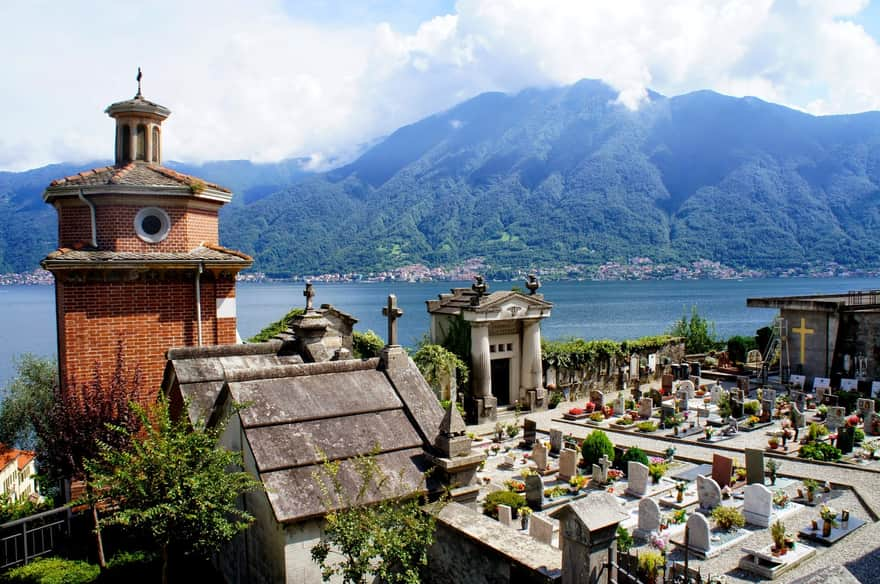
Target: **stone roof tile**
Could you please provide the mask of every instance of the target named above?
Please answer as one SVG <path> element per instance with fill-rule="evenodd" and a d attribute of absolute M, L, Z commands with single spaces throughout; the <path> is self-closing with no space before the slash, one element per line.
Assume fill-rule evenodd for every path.
<path fill-rule="evenodd" d="M 225 187 L 164 167 L 139 161 L 135 161 L 118 166 L 109 166 L 88 170 L 62 178 L 54 180 L 49 184 L 49 189 L 76 186 L 117 185 L 150 187 L 157 186 L 184 186 L 196 190 L 208 188 L 227 193 L 231 193 Z"/>

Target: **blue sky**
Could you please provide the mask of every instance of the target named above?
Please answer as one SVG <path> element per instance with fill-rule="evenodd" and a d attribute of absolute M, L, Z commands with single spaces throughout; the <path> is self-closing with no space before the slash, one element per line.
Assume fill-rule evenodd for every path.
<path fill-rule="evenodd" d="M 102 111 L 111 102 L 132 97 L 136 67 L 144 67 L 144 95 L 172 109 L 164 135 L 165 158 L 194 162 L 223 159 L 275 160 L 306 156 L 315 169 L 351 156 L 362 146 L 402 126 L 486 91 L 516 92 L 526 87 L 568 84 L 583 78 L 601 78 L 617 91 L 620 107 L 639 108 L 649 88 L 670 96 L 706 88 L 735 96 L 750 95 L 819 115 L 880 110 L 880 0 L 323 0 L 154 0 L 134 3 L 115 0 L 29 0 L 25 2 L 0 2 L 0 23 L 20 23 L 0 34 L 0 51 L 7 56 L 0 84 L 0 107 L 6 114 L 0 140 L 0 170 L 20 170 L 60 161 L 82 162 L 111 157 L 114 125 Z"/>

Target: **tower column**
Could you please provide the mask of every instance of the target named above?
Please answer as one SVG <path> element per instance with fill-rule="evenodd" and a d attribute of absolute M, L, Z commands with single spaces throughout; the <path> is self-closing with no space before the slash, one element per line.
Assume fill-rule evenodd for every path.
<path fill-rule="evenodd" d="M 540 360 L 541 353 L 540 340 L 540 326 L 538 320 L 523 321 L 522 353 L 520 373 L 520 377 L 522 386 L 525 391 L 534 390 L 542 386 L 541 380 L 542 368 Z"/>
<path fill-rule="evenodd" d="M 153 124 L 146 125 L 145 148 L 145 160 L 148 164 L 153 162 L 153 130 L 152 132 Z"/>
<path fill-rule="evenodd" d="M 487 397 L 491 396 L 491 380 L 489 334 L 488 324 L 484 323 L 476 323 L 471 326 L 471 355 L 473 374 L 473 393 L 475 397 Z"/>

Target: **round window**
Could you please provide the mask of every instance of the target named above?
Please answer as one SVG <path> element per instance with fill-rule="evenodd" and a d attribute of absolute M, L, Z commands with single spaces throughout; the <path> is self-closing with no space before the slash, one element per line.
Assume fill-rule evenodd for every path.
<path fill-rule="evenodd" d="M 168 215 L 163 209 L 152 207 L 141 209 L 137 214 L 134 221 L 134 227 L 139 238 L 148 243 L 157 243 L 163 241 L 167 236 L 170 230 L 171 223 Z"/>

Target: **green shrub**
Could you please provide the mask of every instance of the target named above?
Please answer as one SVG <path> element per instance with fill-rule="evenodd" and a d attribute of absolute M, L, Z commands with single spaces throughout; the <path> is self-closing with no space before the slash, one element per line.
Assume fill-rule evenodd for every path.
<path fill-rule="evenodd" d="M 842 454 L 841 450 L 828 443 L 816 442 L 818 443 L 810 443 L 802 445 L 797 455 L 801 458 L 820 461 L 834 461 L 839 460 Z"/>
<path fill-rule="evenodd" d="M 614 447 L 606 433 L 600 430 L 593 430 L 584 440 L 581 446 L 581 451 L 586 468 L 591 469 L 593 464 L 597 464 L 602 459 L 603 455 L 607 456 L 609 460 L 613 461 L 614 457 Z"/>
<path fill-rule="evenodd" d="M 727 349 L 728 355 L 732 362 L 737 362 L 741 363 L 745 362 L 748 352 L 758 348 L 757 342 L 754 337 L 740 336 L 732 336 L 727 342 Z"/>
<path fill-rule="evenodd" d="M 375 333 L 371 330 L 364 332 L 354 331 L 352 340 L 354 357 L 365 359 L 379 356 L 385 344 L 383 340 Z"/>
<path fill-rule="evenodd" d="M 726 530 L 730 530 L 733 528 L 742 528 L 745 524 L 745 520 L 743 514 L 735 508 L 722 506 L 718 506 L 712 511 L 711 516 L 719 528 Z"/>
<path fill-rule="evenodd" d="M 87 562 L 68 560 L 54 557 L 38 559 L 29 564 L 12 569 L 3 578 L 4 582 L 17 583 L 48 584 L 81 584 L 95 582 L 100 574 L 100 568 Z"/>
<path fill-rule="evenodd" d="M 750 400 L 743 403 L 743 411 L 745 415 L 752 416 L 757 416 L 760 411 L 760 403 L 756 400 Z"/>
<path fill-rule="evenodd" d="M 287 329 L 292 318 L 301 314 L 304 312 L 302 308 L 294 308 L 277 321 L 272 322 L 255 335 L 246 341 L 250 343 L 256 343 L 268 341 Z"/>
<path fill-rule="evenodd" d="M 828 429 L 825 425 L 813 422 L 810 425 L 807 431 L 807 441 L 811 443 L 816 441 L 820 438 L 825 436 L 829 433 Z"/>
<path fill-rule="evenodd" d="M 638 565 L 637 569 L 640 575 L 647 580 L 654 581 L 654 577 L 658 572 L 664 568 L 665 562 L 665 558 L 661 552 L 656 550 L 647 550 L 638 555 Z"/>
<path fill-rule="evenodd" d="M 617 529 L 617 550 L 622 553 L 628 552 L 634 543 L 634 539 L 627 528 L 621 525 L 619 525 Z"/>
<path fill-rule="evenodd" d="M 637 424 L 638 431 L 643 432 L 652 432 L 658 428 L 657 423 L 647 420 L 641 422 Z"/>
<path fill-rule="evenodd" d="M 549 399 L 549 408 L 552 409 L 557 407 L 564 399 L 564 394 L 560 391 L 551 391 Z"/>
<path fill-rule="evenodd" d="M 484 514 L 497 518 L 498 514 L 497 505 L 506 505 L 510 507 L 515 511 L 522 507 L 526 507 L 526 501 L 524 496 L 511 491 L 503 490 L 505 491 L 498 491 L 488 494 L 483 504 L 483 508 Z"/>
<path fill-rule="evenodd" d="M 854 435 L 854 442 L 856 443 L 860 443 L 864 441 L 865 437 L 865 432 L 860 428 L 855 428 Z"/>
<path fill-rule="evenodd" d="M 633 461 L 638 462 L 646 466 L 649 466 L 649 459 L 646 453 L 638 447 L 631 447 L 623 454 L 619 462 L 619 469 L 626 473 L 628 472 L 628 462 Z"/>

